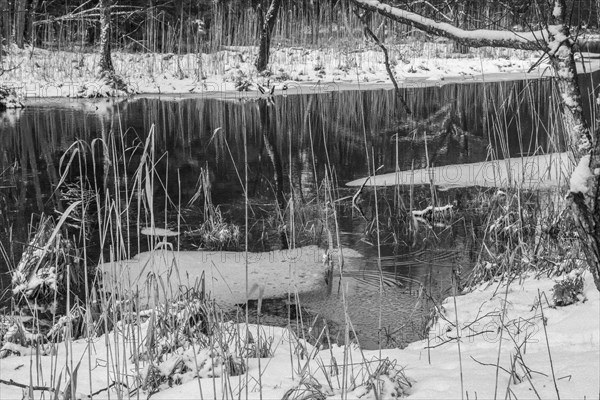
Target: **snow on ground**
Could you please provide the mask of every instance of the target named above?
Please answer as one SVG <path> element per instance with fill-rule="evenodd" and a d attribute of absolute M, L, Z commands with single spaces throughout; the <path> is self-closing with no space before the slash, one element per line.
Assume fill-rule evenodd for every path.
<path fill-rule="evenodd" d="M 161 280 L 170 287 L 166 290 L 171 294 L 176 293 L 179 285 L 193 286 L 204 274 L 206 281 L 205 287 L 217 304 L 227 307 L 244 303 L 246 299 L 246 260 L 243 252 L 213 251 L 185 251 L 175 252 L 163 248 L 156 250 L 142 253 L 129 260 L 103 264 L 99 268 L 104 273 L 104 287 L 118 287 L 122 293 L 132 293 L 138 291 L 141 299 L 154 299 L 155 294 L 161 302 L 164 298 L 164 291 L 149 292 L 149 287 L 155 287 L 148 282 Z M 250 299 L 283 297 L 290 293 L 311 292 L 325 286 L 325 275 L 328 267 L 324 262 L 325 251 L 315 246 L 306 246 L 301 248 L 260 253 L 248 253 L 248 287 L 251 292 Z M 343 252 L 345 257 L 358 257 L 357 252 L 347 249 Z"/>
<path fill-rule="evenodd" d="M 448 299 L 444 302 L 437 322 L 432 326 L 428 340 L 413 343 L 403 350 L 362 351 L 356 346 L 318 349 L 306 343 L 284 328 L 248 326 L 254 338 L 272 339 L 272 358 L 249 359 L 247 374 L 228 377 L 219 364 L 206 350 L 196 349 L 200 379 L 184 377 L 182 384 L 166 385 L 151 397 L 157 399 L 218 399 L 222 398 L 281 399 L 287 391 L 303 382 L 302 390 L 317 388 L 330 398 L 367 399 L 390 399 L 393 393 L 403 393 L 414 399 L 505 398 L 532 399 L 586 399 L 598 398 L 600 387 L 600 296 L 589 273 L 583 273 L 584 282 L 583 293 L 579 302 L 565 307 L 552 307 L 552 289 L 555 279 L 530 276 L 506 284 L 497 282 L 480 286 L 467 295 Z M 120 324 L 118 330 L 88 342 L 84 339 L 73 342 L 71 346 L 58 345 L 53 356 L 47 354 L 12 356 L 2 360 L 0 370 L 2 380 L 28 384 L 30 375 L 35 385 L 56 387 L 58 373 L 62 372 L 62 389 L 66 382 L 66 366 L 72 354 L 74 366 L 81 360 L 78 375 L 77 392 L 88 393 L 104 388 L 116 380 L 126 383 L 130 389 L 135 386 L 136 371 L 146 371 L 148 363 L 141 360 L 137 368 L 131 358 L 135 347 L 145 335 L 148 326 L 147 322 L 132 330 Z M 21 388 L 0 383 L 1 399 L 21 399 L 23 394 Z M 400 384 L 399 376 L 407 377 L 412 387 Z M 384 359 L 389 361 L 384 373 L 375 371 L 384 364 Z M 108 398 L 106 390 L 93 398 Z M 379 390 L 377 398 L 372 387 L 378 386 Z M 112 368 L 118 359 L 121 368 Z M 172 363 L 185 356 L 174 356 Z M 146 398 L 148 393 L 139 393 L 140 398 Z M 110 395 L 114 398 L 116 394 L 112 387 Z M 130 337 L 136 331 L 137 338 Z M 343 387 L 347 394 L 342 397 Z M 139 346 L 142 351 L 147 344 Z M 242 325 L 240 332 L 246 332 Z"/>
<path fill-rule="evenodd" d="M 362 178 L 347 183 L 346 186 L 362 186 L 366 179 L 366 186 L 425 185 L 433 184 L 443 188 L 476 186 L 489 187 L 499 187 L 516 186 L 526 189 L 559 187 L 561 183 L 568 182 L 568 178 L 574 167 L 568 153 L 552 153 L 544 155 L 511 158 L 473 163 L 461 164 L 402 171 L 378 175 L 374 177 Z"/>
<path fill-rule="evenodd" d="M 516 363 L 517 379 L 511 381 L 510 388 L 518 399 L 537 398 L 536 391 L 542 399 L 558 398 L 552 374 L 556 379 L 560 398 L 569 399 L 597 398 L 600 388 L 600 325 L 599 321 L 600 309 L 599 294 L 588 272 L 585 282 L 584 291 L 587 300 L 564 308 L 550 308 L 546 299 L 552 304 L 551 289 L 555 281 L 547 278 L 537 279 L 530 277 L 521 282 L 516 281 L 509 285 L 494 284 L 487 287 L 483 286 L 468 295 L 456 298 L 456 306 L 451 298 L 444 303 L 446 320 L 441 320 L 432 328 L 430 346 L 436 346 L 451 338 L 456 337 L 455 320 L 462 327 L 461 356 L 460 360 L 456 340 L 431 349 L 431 366 L 427 361 L 426 342 L 413 343 L 399 354 L 408 375 L 416 379 L 413 398 L 460 398 L 460 362 L 462 361 L 464 388 L 471 398 L 487 399 L 496 397 L 495 365 L 499 357 L 501 367 L 497 389 L 498 398 L 504 398 L 508 390 L 511 366 L 516 355 L 521 354 L 523 367 Z M 525 368 L 532 371 L 529 380 L 524 373 Z"/>
<path fill-rule="evenodd" d="M 205 94 L 235 91 L 235 86 L 245 82 L 275 85 L 278 91 L 286 87 L 302 86 L 303 82 L 320 82 L 324 85 L 370 84 L 391 84 L 383 62 L 383 54 L 372 47 L 360 49 L 343 50 L 337 49 L 273 48 L 269 76 L 259 77 L 253 64 L 257 50 L 253 47 L 230 47 L 214 53 L 198 55 L 150 54 L 113 52 L 113 63 L 117 72 L 136 92 L 158 94 Z M 449 43 L 415 43 L 390 46 L 390 51 L 394 72 L 400 84 L 406 86 L 440 84 L 444 81 L 461 81 L 479 78 L 492 80 L 502 78 L 521 79 L 527 77 L 535 78 L 547 73 L 548 65 L 542 62 L 528 75 L 529 69 L 537 63 L 540 53 L 502 49 L 484 49 L 468 55 L 457 55 L 448 51 Z M 99 57 L 96 53 L 74 52 L 12 47 L 8 55 L 3 58 L 3 66 L 6 72 L 0 76 L 0 85 L 13 88 L 24 98 L 76 96 L 83 84 L 89 87 L 94 80 Z M 249 85 L 249 91 L 257 91 L 257 85 Z M 587 71 L 594 68 L 591 64 L 586 66 Z"/>

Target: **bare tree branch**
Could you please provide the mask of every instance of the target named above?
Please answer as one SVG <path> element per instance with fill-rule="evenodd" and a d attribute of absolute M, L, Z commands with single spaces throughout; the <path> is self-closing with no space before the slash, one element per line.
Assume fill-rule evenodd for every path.
<path fill-rule="evenodd" d="M 355 4 L 364 9 L 376 12 L 395 21 L 413 26 L 426 32 L 451 39 L 466 46 L 473 47 L 503 47 L 528 50 L 545 50 L 550 36 L 560 31 L 562 25 L 551 25 L 546 29 L 529 32 L 517 32 L 505 30 L 500 31 L 483 29 L 465 30 L 445 22 L 438 22 L 415 13 L 374 0 L 351 0 Z"/>
<path fill-rule="evenodd" d="M 25 389 L 37 390 L 44 391 L 55 392 L 55 389 L 51 387 L 43 386 L 34 386 L 13 381 L 12 379 L 8 380 L 0 379 L 0 383 L 5 385 L 14 386 Z"/>
<path fill-rule="evenodd" d="M 390 64 L 389 56 L 388 51 L 386 47 L 369 27 L 363 15 L 358 12 L 358 9 L 354 9 L 355 14 L 363 24 L 364 32 L 373 39 L 378 46 L 382 49 L 384 56 L 384 61 L 387 73 L 391 80 L 393 85 L 394 85 L 395 93 L 401 104 L 404 110 L 407 114 L 411 114 L 411 111 L 401 93 Z"/>

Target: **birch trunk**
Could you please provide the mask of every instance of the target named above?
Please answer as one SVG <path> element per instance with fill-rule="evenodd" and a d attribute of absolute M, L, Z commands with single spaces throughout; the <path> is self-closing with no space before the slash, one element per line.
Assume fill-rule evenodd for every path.
<path fill-rule="evenodd" d="M 592 137 L 590 125 L 583 115 L 583 108 L 581 94 L 577 78 L 577 71 L 571 34 L 566 13 L 566 0 L 555 0 L 553 14 L 554 21 L 562 27 L 554 36 L 554 41 L 549 43 L 549 49 L 548 53 L 554 72 L 559 92 L 562 98 L 562 121 L 569 138 L 569 144 L 571 151 L 578 163 L 594 171 L 600 167 L 600 143 L 598 139 L 598 132 Z M 600 291 L 600 201 L 599 197 L 600 174 L 596 174 L 587 179 L 587 190 L 581 190 L 572 186 L 569 194 L 570 206 L 573 215 L 578 224 L 578 232 L 585 255 L 597 289 Z"/>

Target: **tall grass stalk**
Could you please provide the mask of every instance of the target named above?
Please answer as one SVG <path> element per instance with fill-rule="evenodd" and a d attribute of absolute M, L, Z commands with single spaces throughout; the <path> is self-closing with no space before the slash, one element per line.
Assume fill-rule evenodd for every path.
<path fill-rule="evenodd" d="M 381 359 L 382 341 L 381 335 L 382 331 L 382 313 L 383 307 L 382 303 L 383 299 L 383 273 L 381 265 L 381 245 L 380 236 L 379 215 L 378 200 L 377 191 L 377 187 L 375 184 L 374 188 L 375 204 L 375 215 L 377 238 L 377 265 L 379 274 L 379 278 L 378 313 L 378 342 L 379 356 Z M 373 181 L 375 181 L 375 175 L 377 171 L 376 167 L 373 163 L 372 167 L 373 175 Z M 372 148 L 372 159 L 374 164 L 375 157 L 374 154 L 374 149 Z"/>
<path fill-rule="evenodd" d="M 244 250 L 245 262 L 245 279 L 246 301 L 245 311 L 246 325 L 246 337 L 249 337 L 250 333 L 249 328 L 249 281 L 248 258 L 248 235 L 249 223 L 248 206 L 249 202 L 247 189 L 248 187 L 248 170 L 249 166 L 248 161 L 248 154 L 247 133 L 245 125 L 242 126 L 242 131 L 244 147 L 244 207 L 245 229 L 245 246 Z M 248 398 L 249 375 L 246 374 L 245 390 L 246 398 Z M 242 120 L 245 121 L 244 109 L 242 107 Z M 246 364 L 248 364 L 248 359 L 249 355 L 246 356 Z M 262 387 L 261 390 L 261 397 L 262 395 Z"/>

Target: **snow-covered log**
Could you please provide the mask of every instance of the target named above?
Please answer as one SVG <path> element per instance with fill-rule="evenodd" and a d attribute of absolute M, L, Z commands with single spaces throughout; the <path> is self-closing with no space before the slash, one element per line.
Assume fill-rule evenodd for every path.
<path fill-rule="evenodd" d="M 361 8 L 376 12 L 397 22 L 409 25 L 434 35 L 449 38 L 461 44 L 471 47 L 503 47 L 527 50 L 539 50 L 545 48 L 544 44 L 552 33 L 560 29 L 560 25 L 551 25 L 546 29 L 536 31 L 518 32 L 506 30 L 488 30 L 484 29 L 464 30 L 446 22 L 439 22 L 410 11 L 374 0 L 350 0 Z"/>

